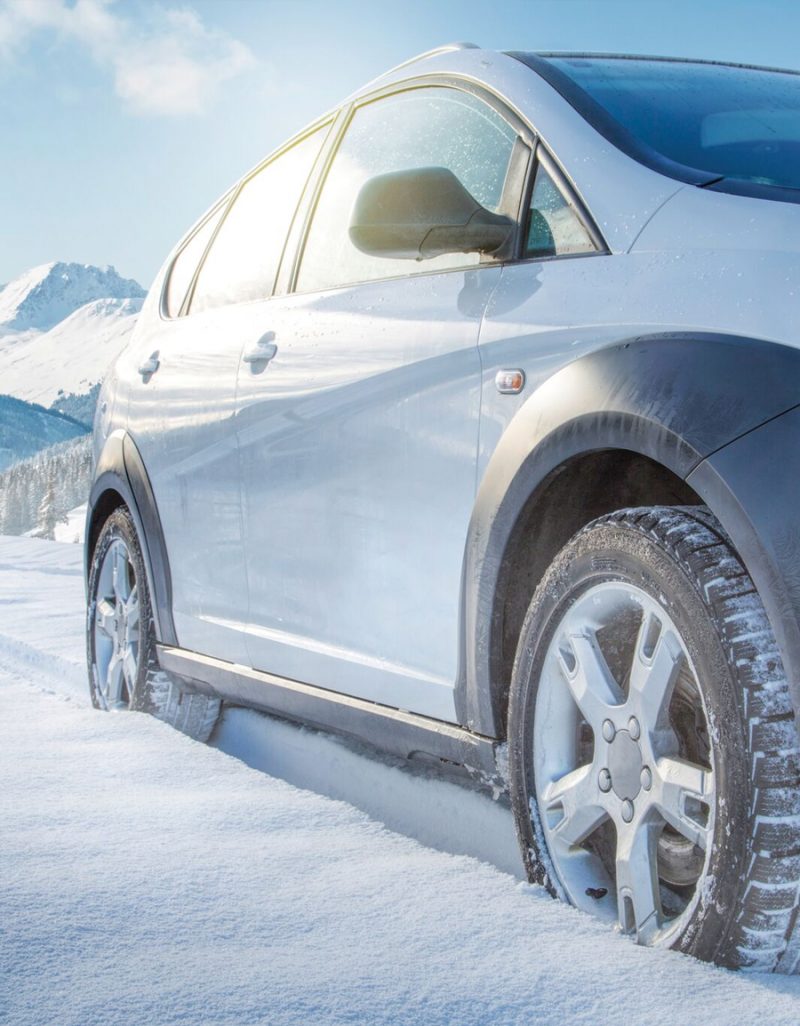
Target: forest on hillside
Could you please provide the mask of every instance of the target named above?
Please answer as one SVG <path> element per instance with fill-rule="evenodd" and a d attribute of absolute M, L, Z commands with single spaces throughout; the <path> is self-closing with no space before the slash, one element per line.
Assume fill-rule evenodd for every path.
<path fill-rule="evenodd" d="M 66 522 L 69 511 L 86 502 L 90 486 L 93 458 L 91 436 L 87 435 L 45 449 L 25 460 L 16 463 L 0 474 L 0 535 L 20 535 L 33 532 L 37 537 L 52 539 L 57 525 Z"/>

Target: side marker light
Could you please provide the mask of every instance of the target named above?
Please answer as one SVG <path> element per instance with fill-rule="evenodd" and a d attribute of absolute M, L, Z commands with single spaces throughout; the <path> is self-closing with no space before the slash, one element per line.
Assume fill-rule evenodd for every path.
<path fill-rule="evenodd" d="M 519 394 L 525 386 L 525 375 L 523 371 L 518 369 L 512 370 L 501 370 L 497 372 L 495 380 L 496 387 L 499 393 L 504 394 Z"/>

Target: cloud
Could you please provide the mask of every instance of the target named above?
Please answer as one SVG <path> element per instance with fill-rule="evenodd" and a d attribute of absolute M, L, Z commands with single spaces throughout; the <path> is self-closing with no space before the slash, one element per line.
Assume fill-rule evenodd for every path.
<path fill-rule="evenodd" d="M 16 56 L 28 41 L 29 37 L 39 29 L 56 27 L 63 16 L 65 5 L 63 0 L 11 0 L 5 0 L 0 6 L 0 59 L 8 60 Z"/>
<path fill-rule="evenodd" d="M 207 108 L 224 82 L 255 66 L 255 57 L 246 45 L 217 30 L 207 28 L 191 8 L 148 7 L 137 23 L 122 14 L 116 0 L 80 0 L 69 6 L 66 0 L 0 0 L 0 59 L 12 59 L 25 49 L 35 35 L 47 29 L 63 39 L 72 39 L 85 47 L 96 65 L 111 72 L 116 93 L 129 109 L 137 114 L 170 115 L 200 114 Z"/>

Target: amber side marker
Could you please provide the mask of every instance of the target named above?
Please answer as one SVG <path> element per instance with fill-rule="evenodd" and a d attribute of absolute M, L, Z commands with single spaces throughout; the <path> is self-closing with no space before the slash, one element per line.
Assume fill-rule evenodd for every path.
<path fill-rule="evenodd" d="M 525 376 L 523 371 L 519 369 L 503 370 L 498 371 L 495 379 L 495 383 L 498 391 L 502 394 L 517 394 L 521 392 L 524 387 L 525 381 Z"/>

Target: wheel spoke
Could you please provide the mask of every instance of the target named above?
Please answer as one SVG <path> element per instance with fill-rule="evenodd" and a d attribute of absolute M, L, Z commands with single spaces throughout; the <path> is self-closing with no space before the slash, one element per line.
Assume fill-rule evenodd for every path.
<path fill-rule="evenodd" d="M 713 774 L 702 767 L 676 758 L 660 758 L 656 768 L 657 784 L 654 803 L 666 822 L 683 836 L 705 850 L 708 842 L 709 814 L 714 793 Z"/>
<path fill-rule="evenodd" d="M 138 627 L 139 619 L 139 610 L 138 587 L 135 582 L 126 603 L 126 608 L 127 624 L 129 629 L 134 626 Z"/>
<path fill-rule="evenodd" d="M 132 702 L 138 668 L 136 656 L 130 646 L 125 653 L 122 659 L 123 674 L 128 693 L 128 699 Z"/>
<path fill-rule="evenodd" d="M 624 933 L 635 934 L 638 943 L 646 943 L 660 927 L 660 903 L 656 865 L 658 825 L 645 821 L 640 821 L 637 826 L 620 832 L 617 847 L 616 867 L 618 910 L 620 928 Z"/>
<path fill-rule="evenodd" d="M 122 702 L 123 673 L 123 660 L 120 652 L 115 651 L 110 660 L 106 676 L 106 682 L 107 686 L 106 693 L 107 702 L 109 706 Z"/>
<path fill-rule="evenodd" d="M 599 797 L 592 766 L 583 766 L 570 772 L 545 787 L 543 795 L 543 801 L 548 812 L 562 812 L 563 817 L 553 829 L 555 836 L 570 846 L 578 845 L 597 829 L 606 817 L 606 811 L 599 803 Z"/>
<path fill-rule="evenodd" d="M 569 653 L 559 652 L 559 666 L 578 708 L 593 729 L 597 731 L 612 707 L 622 705 L 624 697 L 610 670 L 595 638 L 591 634 L 569 636 L 569 645 L 574 659 L 570 660 Z"/>
<path fill-rule="evenodd" d="M 118 545 L 114 551 L 113 562 L 113 583 L 114 593 L 120 603 L 125 603 L 129 597 L 131 591 L 128 573 L 128 560 L 126 551 L 122 545 Z"/>
<path fill-rule="evenodd" d="M 671 630 L 662 630 L 659 620 L 651 614 L 644 617 L 637 639 L 630 676 L 630 694 L 637 697 L 643 719 L 653 729 L 664 722 L 675 682 L 684 660 L 684 653 L 680 642 Z"/>
<path fill-rule="evenodd" d="M 115 609 L 112 603 L 105 598 L 97 601 L 95 616 L 95 624 L 98 629 L 109 638 L 113 640 L 116 635 L 115 620 Z"/>

